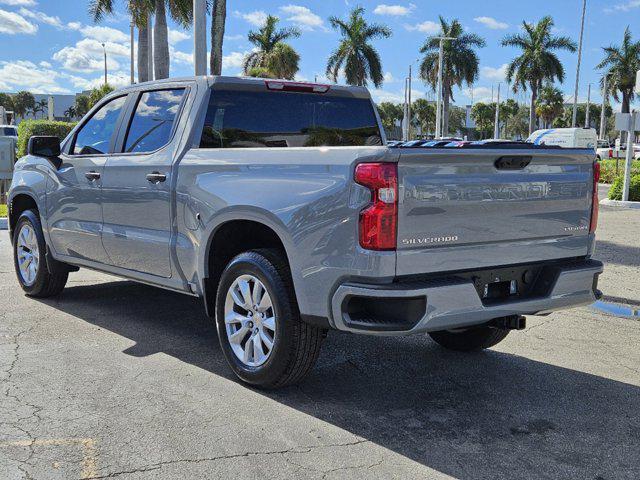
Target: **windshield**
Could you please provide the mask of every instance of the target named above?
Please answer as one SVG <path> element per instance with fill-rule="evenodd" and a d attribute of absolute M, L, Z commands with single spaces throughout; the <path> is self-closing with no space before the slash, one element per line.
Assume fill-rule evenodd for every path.
<path fill-rule="evenodd" d="M 0 136 L 16 136 L 17 138 L 17 129 L 14 127 L 0 127 Z"/>

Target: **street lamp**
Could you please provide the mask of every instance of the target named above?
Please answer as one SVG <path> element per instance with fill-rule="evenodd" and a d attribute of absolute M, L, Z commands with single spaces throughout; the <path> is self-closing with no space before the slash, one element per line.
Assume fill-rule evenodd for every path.
<path fill-rule="evenodd" d="M 100 44 L 102 45 L 104 54 L 104 82 L 105 86 L 108 82 L 107 69 L 107 55 L 106 50 L 105 43 Z"/>
<path fill-rule="evenodd" d="M 442 137 L 442 116 L 443 76 L 443 42 L 446 40 L 455 40 L 455 37 L 443 37 L 436 37 L 439 41 L 438 73 L 437 97 L 436 116 L 436 126 L 435 139 Z"/>
<path fill-rule="evenodd" d="M 583 0 L 583 4 L 580 35 L 578 53 L 578 59 L 577 63 L 576 76 L 574 98 L 573 110 L 572 121 L 572 127 L 576 128 L 577 122 L 577 106 L 578 98 L 579 80 L 581 61 L 583 41 L 584 27 L 585 18 L 586 10 L 586 0 Z"/>

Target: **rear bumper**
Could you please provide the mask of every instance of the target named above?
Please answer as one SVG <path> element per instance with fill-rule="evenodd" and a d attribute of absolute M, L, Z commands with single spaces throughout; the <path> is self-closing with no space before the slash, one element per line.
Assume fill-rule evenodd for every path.
<path fill-rule="evenodd" d="M 407 335 L 472 326 L 485 323 L 494 318 L 517 315 L 545 314 L 554 311 L 589 304 L 595 301 L 598 275 L 603 271 L 603 263 L 593 260 L 554 265 L 554 277 L 545 294 L 533 295 L 528 298 L 489 303 L 483 302 L 472 281 L 454 275 L 446 277 L 410 283 L 397 283 L 385 285 L 343 284 L 337 288 L 331 302 L 333 327 L 339 330 L 376 335 Z"/>

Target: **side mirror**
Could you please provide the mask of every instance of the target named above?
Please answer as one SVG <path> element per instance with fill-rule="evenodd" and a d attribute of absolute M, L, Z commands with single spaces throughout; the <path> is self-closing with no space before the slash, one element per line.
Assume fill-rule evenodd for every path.
<path fill-rule="evenodd" d="M 60 141 L 58 137 L 54 136 L 31 136 L 28 142 L 27 154 L 31 155 L 49 158 L 56 157 L 60 156 L 61 150 Z"/>

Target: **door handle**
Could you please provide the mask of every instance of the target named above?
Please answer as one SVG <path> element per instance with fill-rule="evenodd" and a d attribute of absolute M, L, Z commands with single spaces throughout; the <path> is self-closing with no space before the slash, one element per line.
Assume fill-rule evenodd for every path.
<path fill-rule="evenodd" d="M 166 181 L 166 175 L 156 171 L 146 175 L 146 179 L 150 182 L 154 184 L 160 183 Z"/>
<path fill-rule="evenodd" d="M 85 177 L 90 181 L 95 181 L 99 179 L 100 179 L 101 175 L 99 172 L 91 171 L 87 171 L 89 172 L 85 172 Z"/>

